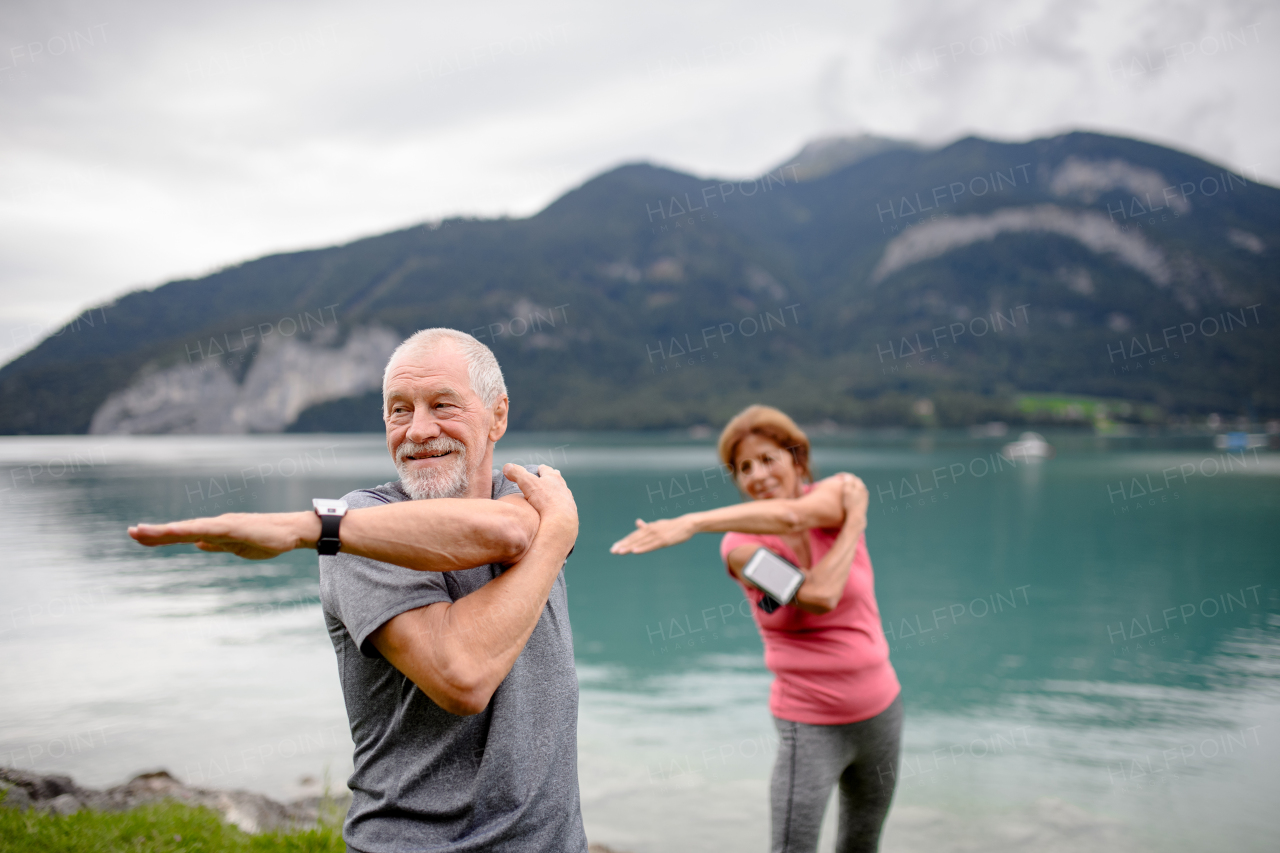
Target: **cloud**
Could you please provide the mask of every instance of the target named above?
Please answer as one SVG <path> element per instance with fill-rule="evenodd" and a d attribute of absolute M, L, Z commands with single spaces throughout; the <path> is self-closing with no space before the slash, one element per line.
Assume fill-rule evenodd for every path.
<path fill-rule="evenodd" d="M 1030 138 L 1080 126 L 1179 146 L 1275 182 L 1280 173 L 1280 143 L 1276 143 L 1277 14 L 1270 5 L 1245 2 L 1086 4 L 1056 0 L 879 4 L 674 2 L 629 6 L 569 2 L 444 4 L 315 2 L 182 4 L 113 1 L 30 5 L 8 11 L 0 28 L 0 107 L 6 118 L 0 149 L 0 327 L 53 324 L 120 292 L 274 251 L 322 245 L 454 213 L 527 215 L 589 176 L 619 163 L 645 158 L 705 175 L 755 175 L 818 136 L 862 131 L 938 143 L 972 132 L 997 138 Z M 15 352 L 0 339 L 0 360 Z"/>

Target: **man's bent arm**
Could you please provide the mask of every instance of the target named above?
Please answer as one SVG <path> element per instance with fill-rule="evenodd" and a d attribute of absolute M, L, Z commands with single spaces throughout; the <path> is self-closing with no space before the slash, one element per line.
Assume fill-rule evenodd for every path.
<path fill-rule="evenodd" d="M 454 714 L 469 715 L 482 711 L 519 656 L 539 620 L 552 587 L 578 535 L 576 509 L 567 512 L 564 496 L 568 496 L 567 506 L 572 507 L 572 499 L 560 476 L 544 468 L 540 487 L 554 495 L 540 502 L 541 524 L 531 546 L 520 561 L 477 590 L 454 602 L 440 602 L 398 614 L 368 637 L 381 654 L 442 708 Z M 556 508 L 547 508 L 551 500 L 560 502 Z M 536 494 L 530 502 L 544 497 Z"/>

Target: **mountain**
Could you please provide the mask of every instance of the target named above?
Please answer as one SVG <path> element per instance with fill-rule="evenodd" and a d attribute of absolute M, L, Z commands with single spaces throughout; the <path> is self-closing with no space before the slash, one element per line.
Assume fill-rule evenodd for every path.
<path fill-rule="evenodd" d="M 507 376 L 516 428 L 650 428 L 719 423 L 750 401 L 771 401 L 805 422 L 959 425 L 997 419 L 1015 422 L 1102 412 L 1109 418 L 1156 422 L 1207 415 L 1280 418 L 1280 357 L 1272 343 L 1280 240 L 1280 191 L 1188 154 L 1135 140 L 1078 132 L 1019 144 L 967 137 L 937 150 L 871 137 L 817 141 L 770 173 L 741 181 L 704 179 L 644 164 L 624 165 L 586 182 L 527 219 L 447 219 L 324 249 L 274 255 L 126 296 L 86 314 L 0 370 L 0 433 L 219 432 L 381 429 L 378 387 L 385 358 L 397 341 L 418 328 L 441 325 L 470 331 L 492 346 Z"/>
<path fill-rule="evenodd" d="M 798 180 L 805 181 L 823 177 L 866 158 L 889 150 L 902 149 L 917 149 L 921 147 L 909 142 L 866 134 L 850 137 L 837 136 L 821 138 L 807 144 L 795 155 L 771 171 L 779 173 L 786 169 Z"/>

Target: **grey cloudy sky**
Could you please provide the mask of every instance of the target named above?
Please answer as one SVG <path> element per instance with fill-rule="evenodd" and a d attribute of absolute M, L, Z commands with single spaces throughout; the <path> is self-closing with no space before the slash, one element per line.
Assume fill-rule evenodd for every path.
<path fill-rule="evenodd" d="M 0 11 L 0 363 L 80 311 L 115 295 L 275 251 L 325 245 L 451 214 L 529 214 L 591 175 L 626 161 L 648 160 L 703 175 L 758 175 L 818 136 L 869 132 L 939 144 L 969 133 L 1018 141 L 1082 127 L 1177 146 L 1273 184 L 1280 182 L 1280 138 L 1277 134 L 1280 16 L 1276 2 L 1083 2 L 1079 0 L 753 3 L 655 0 L 644 4 L 545 2 L 402 3 L 342 0 L 311 2 L 17 2 Z"/>

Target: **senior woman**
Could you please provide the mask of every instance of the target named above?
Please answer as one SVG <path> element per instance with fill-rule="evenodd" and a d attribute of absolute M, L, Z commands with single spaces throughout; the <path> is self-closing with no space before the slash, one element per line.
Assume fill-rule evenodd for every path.
<path fill-rule="evenodd" d="M 700 532 L 725 532 L 720 549 L 728 571 L 755 606 L 753 612 L 764 643 L 766 665 L 775 675 L 769 703 L 779 735 L 779 749 L 771 780 L 772 850 L 776 853 L 805 853 L 816 850 L 822 818 L 833 785 L 839 785 L 838 852 L 876 851 L 896 780 L 903 711 L 898 680 L 892 668 L 874 594 L 873 572 L 864 541 L 868 492 L 860 479 L 844 473 L 813 483 L 808 439 L 790 417 L 773 407 L 754 405 L 732 419 L 719 437 L 719 455 L 748 501 L 741 504 L 647 523 L 637 519 L 637 529 L 611 547 L 614 554 L 642 553 L 677 544 Z M 806 577 L 791 604 L 769 612 L 759 605 L 766 595 L 740 574 L 751 556 L 762 546 L 798 566 Z"/>

